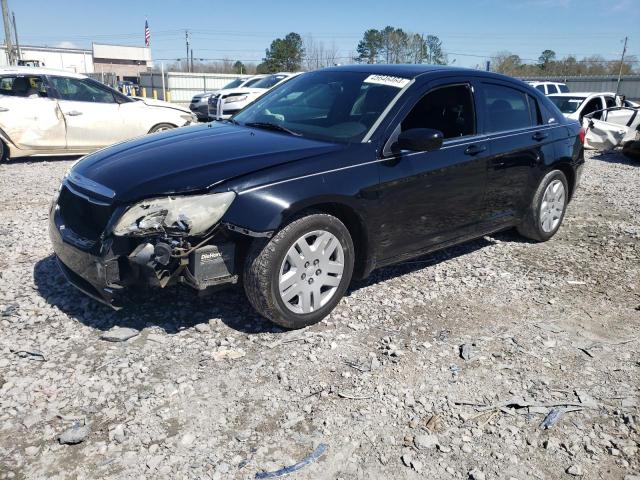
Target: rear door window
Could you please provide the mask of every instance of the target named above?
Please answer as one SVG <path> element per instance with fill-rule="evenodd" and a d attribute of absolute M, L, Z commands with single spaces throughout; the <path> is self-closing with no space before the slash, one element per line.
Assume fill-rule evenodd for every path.
<path fill-rule="evenodd" d="M 564 84 L 559 84 L 558 87 L 561 93 L 567 93 L 569 92 L 569 88 Z"/>
<path fill-rule="evenodd" d="M 527 95 L 528 106 L 529 108 L 529 113 L 532 125 L 540 125 L 543 123 L 540 108 L 537 100 L 530 95 Z"/>
<path fill-rule="evenodd" d="M 31 98 L 46 97 L 47 95 L 46 87 L 43 82 L 42 77 L 38 76 L 20 75 L 13 76 L 6 76 L 0 77 L 0 95 L 6 95 L 20 97 Z"/>
<path fill-rule="evenodd" d="M 487 133 L 497 132 L 520 129 L 529 127 L 533 125 L 530 112 L 530 107 L 525 93 L 514 88 L 496 84 L 483 83 L 484 89 L 484 104 L 487 120 Z"/>
<path fill-rule="evenodd" d="M 536 85 L 535 88 L 540 91 L 544 94 L 546 94 L 545 87 L 544 85 L 538 84 L 540 85 Z"/>
<path fill-rule="evenodd" d="M 456 138 L 476 134 L 476 123 L 473 98 L 470 86 L 466 84 L 454 85 L 438 88 L 424 95 L 404 119 L 401 125 L 402 131 L 415 128 L 429 128 L 441 131 L 445 139 Z"/>
<path fill-rule="evenodd" d="M 548 84 L 547 86 L 548 92 L 546 93 L 551 94 L 553 94 L 558 93 L 558 89 L 557 89 L 556 85 L 552 84 Z"/>

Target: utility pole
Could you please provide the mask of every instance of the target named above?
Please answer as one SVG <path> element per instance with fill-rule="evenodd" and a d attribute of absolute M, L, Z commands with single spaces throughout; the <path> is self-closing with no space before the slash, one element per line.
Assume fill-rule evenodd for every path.
<path fill-rule="evenodd" d="M 5 35 L 5 44 L 7 51 L 7 56 L 9 65 L 14 65 L 14 55 L 12 42 L 11 35 L 11 29 L 9 17 L 9 13 L 7 4 L 7 0 L 1 0 L 2 13 Z"/>
<path fill-rule="evenodd" d="M 190 72 L 194 72 L 194 63 L 193 50 L 191 47 L 190 56 Z"/>
<path fill-rule="evenodd" d="M 189 34 L 188 30 L 185 30 L 186 51 L 186 64 L 188 72 L 191 72 L 189 60 L 190 49 L 189 46 Z"/>
<path fill-rule="evenodd" d="M 619 90 L 624 63 L 624 59 L 626 51 L 627 45 L 628 37 L 625 37 L 624 41 L 624 45 L 621 58 L 619 72 L 616 89 L 615 95 L 617 96 L 619 92 Z"/>
<path fill-rule="evenodd" d="M 19 42 L 15 16 L 15 12 L 12 12 L 12 16 L 13 28 L 14 33 L 18 59 L 21 60 L 22 56 Z"/>

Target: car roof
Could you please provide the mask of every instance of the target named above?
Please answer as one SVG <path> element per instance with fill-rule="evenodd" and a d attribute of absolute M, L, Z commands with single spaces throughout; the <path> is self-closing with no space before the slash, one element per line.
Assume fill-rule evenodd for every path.
<path fill-rule="evenodd" d="M 49 75 L 64 76 L 72 78 L 77 78 L 82 79 L 88 77 L 85 75 L 76 73 L 63 70 L 59 70 L 46 68 L 36 67 L 28 67 L 4 67 L 0 68 L 0 75 L 18 74 L 19 75 Z"/>
<path fill-rule="evenodd" d="M 505 77 L 501 75 L 489 72 L 466 68 L 454 67 L 443 65 L 417 64 L 354 64 L 326 68 L 325 71 L 335 71 L 358 72 L 381 75 L 398 76 L 406 78 L 414 78 L 425 73 L 440 72 L 463 73 L 468 74 L 472 72 L 480 72 L 490 76 Z"/>
<path fill-rule="evenodd" d="M 564 85 L 566 84 L 562 82 L 552 81 L 539 81 L 525 80 L 526 83 L 533 85 L 542 85 L 547 84 L 560 85 Z"/>
<path fill-rule="evenodd" d="M 610 96 L 616 95 L 612 92 L 566 92 L 562 93 L 559 93 L 550 95 L 548 96 L 561 97 L 579 97 L 586 98 L 593 95 L 612 95 Z"/>

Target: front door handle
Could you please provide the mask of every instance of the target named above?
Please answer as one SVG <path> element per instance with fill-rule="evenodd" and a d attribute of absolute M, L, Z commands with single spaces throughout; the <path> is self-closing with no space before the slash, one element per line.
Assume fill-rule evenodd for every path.
<path fill-rule="evenodd" d="M 9 111 L 9 109 L 4 107 L 0 107 L 0 112 L 5 112 Z"/>
<path fill-rule="evenodd" d="M 73 110 L 75 111 L 73 111 L 67 112 L 66 115 L 73 116 L 77 116 L 82 115 L 82 112 Z"/>
<path fill-rule="evenodd" d="M 548 136 L 548 134 L 541 132 L 537 132 L 533 134 L 532 139 L 536 141 L 541 141 L 547 138 Z"/>
<path fill-rule="evenodd" d="M 464 153 L 467 155 L 472 155 L 470 156 L 476 155 L 485 151 L 486 151 L 487 147 L 484 145 L 471 145 L 465 149 Z"/>

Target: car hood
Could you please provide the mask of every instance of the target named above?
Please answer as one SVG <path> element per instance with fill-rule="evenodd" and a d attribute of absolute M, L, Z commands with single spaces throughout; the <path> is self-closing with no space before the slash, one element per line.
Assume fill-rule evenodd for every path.
<path fill-rule="evenodd" d="M 138 101 L 143 103 L 148 106 L 153 107 L 160 107 L 169 108 L 187 113 L 191 113 L 188 108 L 182 106 L 178 104 L 175 104 L 164 101 L 151 99 L 152 98 L 138 97 L 133 97 Z"/>
<path fill-rule="evenodd" d="M 127 203 L 144 198 L 171 194 L 203 191 L 226 180 L 282 164 L 345 148 L 342 144 L 329 143 L 293 136 L 283 133 L 244 127 L 230 124 L 213 123 L 205 125 L 185 127 L 157 134 L 149 135 L 100 150 L 85 157 L 72 168 L 71 180 L 76 174 L 114 191 L 116 203 Z"/>
<path fill-rule="evenodd" d="M 241 88 L 228 89 L 224 89 L 217 92 L 218 95 L 225 96 L 230 95 L 245 94 L 264 93 L 268 89 L 258 88 L 253 88 L 251 87 L 245 88 L 239 87 Z"/>

